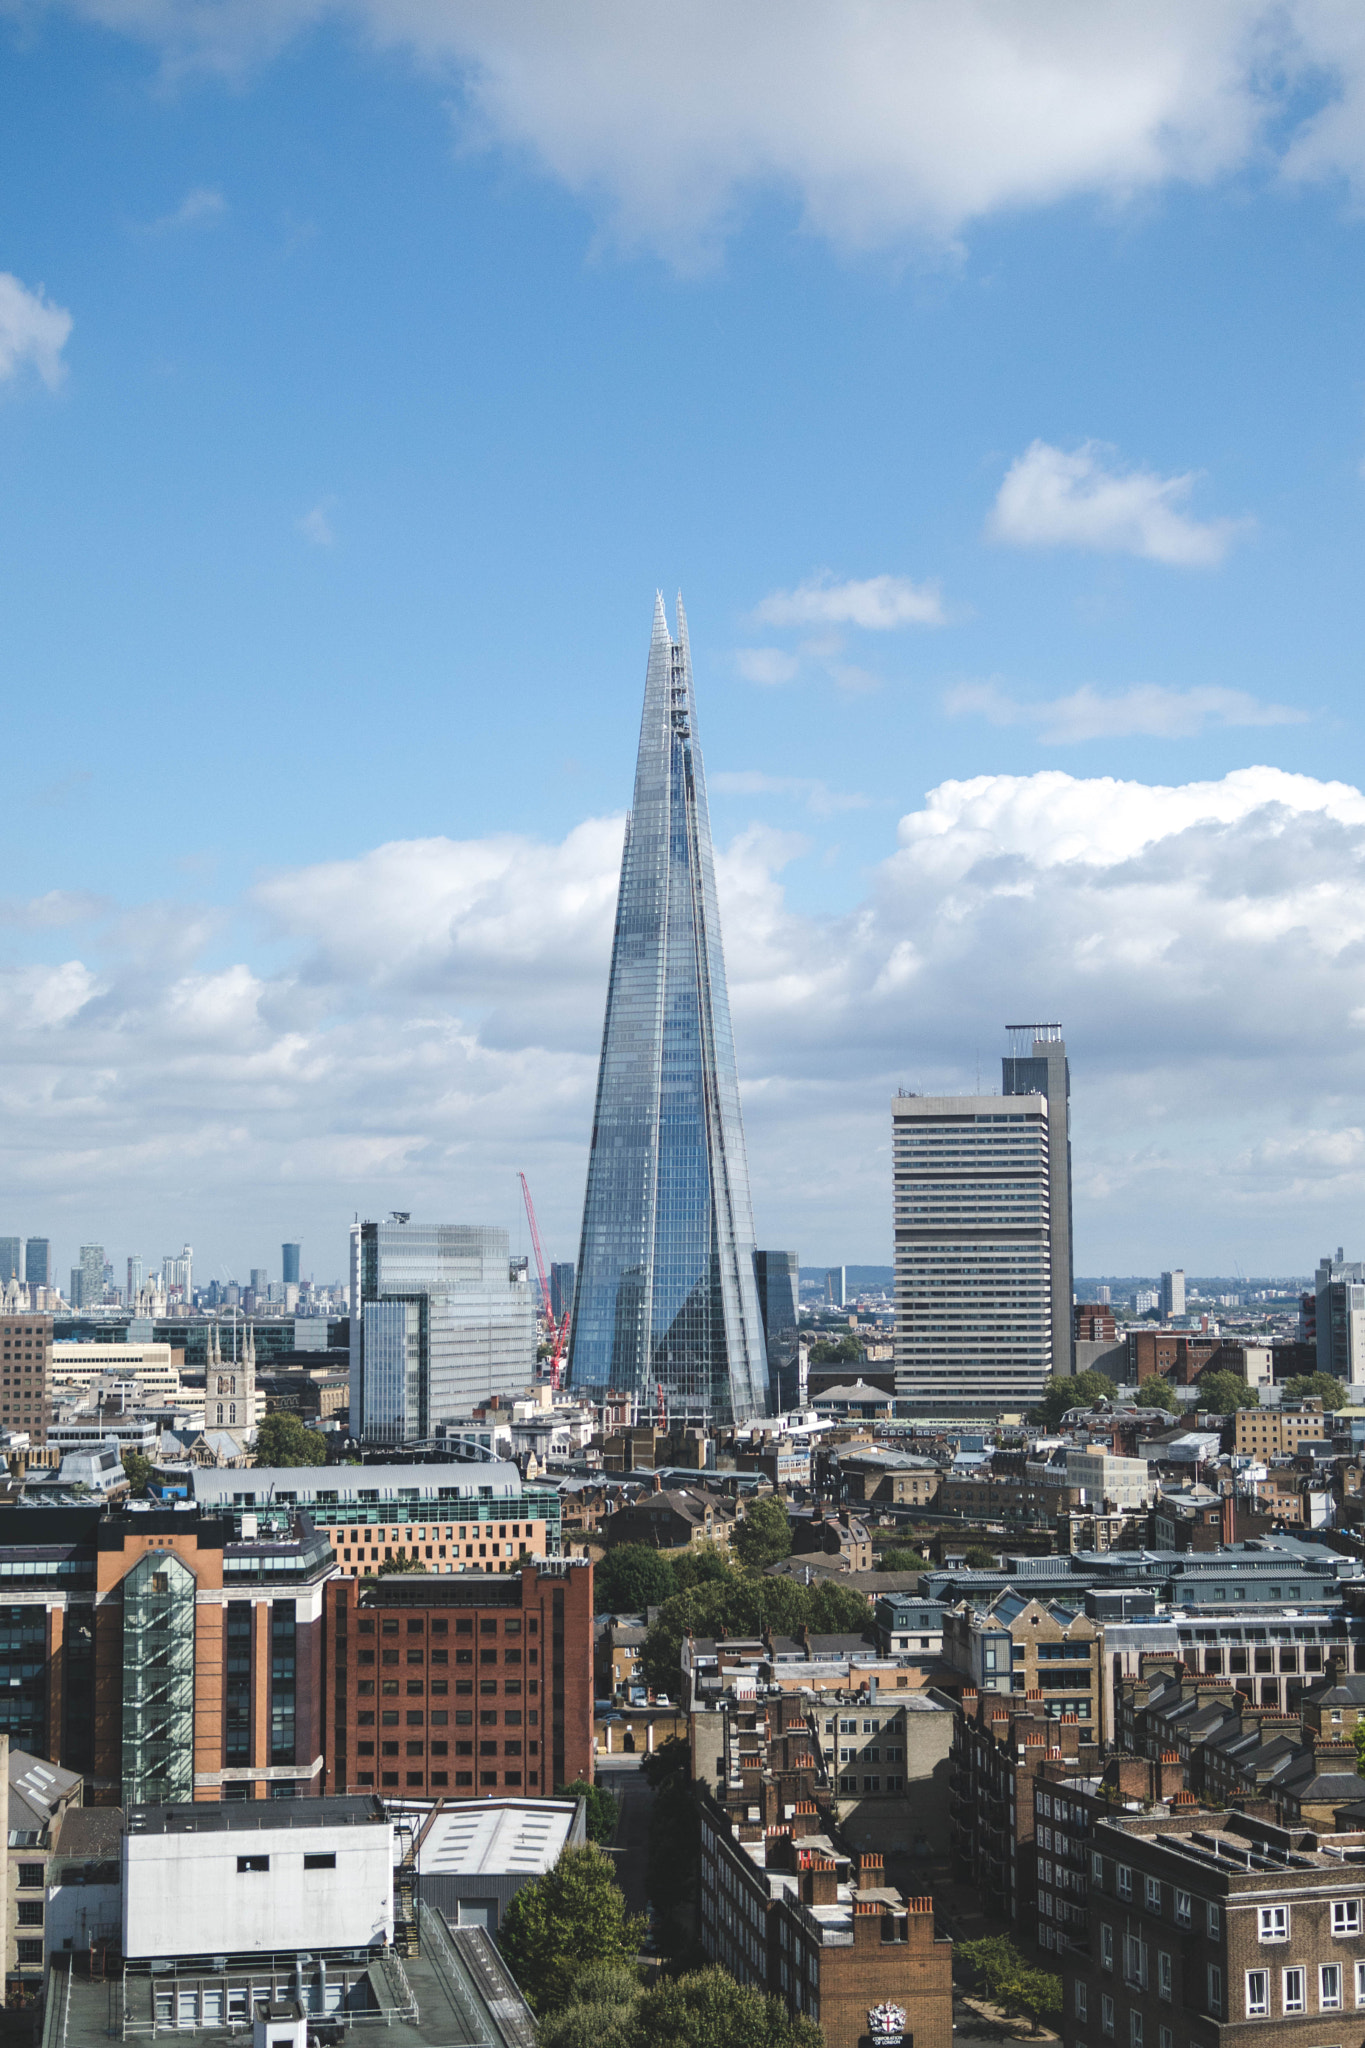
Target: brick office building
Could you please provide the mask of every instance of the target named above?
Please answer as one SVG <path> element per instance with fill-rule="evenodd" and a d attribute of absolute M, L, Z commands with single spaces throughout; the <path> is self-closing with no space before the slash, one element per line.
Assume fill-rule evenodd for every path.
<path fill-rule="evenodd" d="M 53 1318 L 45 1314 L 0 1314 L 0 1425 L 9 1430 L 27 1432 L 35 1448 L 45 1444 L 50 1408 L 53 1330 Z"/>
<path fill-rule="evenodd" d="M 1191 1794 L 1177 1794 L 1166 1812 L 1096 1821 L 1090 1844 L 1090 1938 L 1088 1949 L 1067 1948 L 1061 2033 L 1065 2048 L 1097 2048 L 1107 2040 L 1131 2048 L 1216 2048 L 1235 2039 L 1240 2048 L 1301 2048 L 1345 2041 L 1365 2005 L 1365 1833 L 1322 1834 L 1200 1808 Z"/>
<path fill-rule="evenodd" d="M 96 1508 L 37 1508 L 11 1514 L 0 1536 L 0 1727 L 17 1747 L 83 1774 L 89 1804 L 287 1796 L 320 1789 L 322 1757 L 322 1587 L 335 1568 L 330 1546 L 304 1519 L 271 1535 L 238 1540 L 230 1523 L 174 1509 L 107 1514 Z"/>
<path fill-rule="evenodd" d="M 474 1798 L 496 1793 L 545 1795 L 560 1784 L 593 1776 L 593 1574 L 590 1562 L 577 1559 L 527 1565 L 516 1574 L 397 1574 L 370 1581 L 334 1577 L 326 1592 L 331 1673 L 326 1789 L 330 1792 L 377 1790 L 435 1797 Z"/>

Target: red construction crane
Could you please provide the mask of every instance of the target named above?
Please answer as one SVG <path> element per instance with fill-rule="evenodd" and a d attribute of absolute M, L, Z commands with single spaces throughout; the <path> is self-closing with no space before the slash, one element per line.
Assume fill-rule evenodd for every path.
<path fill-rule="evenodd" d="M 566 1307 L 563 1316 L 557 1323 L 554 1315 L 534 1206 L 526 1176 L 523 1171 L 519 1175 L 534 1251 L 548 1338 L 551 1344 L 550 1374 L 553 1390 L 559 1392 L 563 1354 L 570 1324 L 570 1308 Z"/>

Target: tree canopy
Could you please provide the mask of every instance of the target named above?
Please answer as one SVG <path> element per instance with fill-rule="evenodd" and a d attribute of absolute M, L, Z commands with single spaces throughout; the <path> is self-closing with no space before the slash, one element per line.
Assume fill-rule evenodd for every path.
<path fill-rule="evenodd" d="M 412 1573 L 424 1573 L 428 1570 L 426 1564 L 416 1556 L 400 1552 L 380 1563 L 374 1576 L 381 1576 Z"/>
<path fill-rule="evenodd" d="M 1034 1418 L 1055 1429 L 1070 1408 L 1094 1406 L 1099 1401 L 1112 1399 L 1116 1384 L 1105 1375 L 1093 1370 L 1087 1370 L 1068 1378 L 1055 1378 L 1050 1381 L 1034 1411 Z"/>
<path fill-rule="evenodd" d="M 976 1971 L 989 1998 L 1008 2012 L 1023 2014 L 1037 2028 L 1040 2022 L 1059 2019 L 1062 2009 L 1062 1980 L 1059 1974 L 1034 1967 L 1008 1936 L 988 1936 L 955 1944 L 955 1957 Z"/>
<path fill-rule="evenodd" d="M 610 1859 L 594 1843 L 564 1849 L 551 1870 L 520 1888 L 504 1913 L 497 1940 L 525 1997 L 538 2016 L 558 2012 L 573 2000 L 575 1979 L 588 1965 L 632 1966 L 645 1932 L 645 1919 L 629 1914 Z"/>
<path fill-rule="evenodd" d="M 142 1453 L 131 1447 L 122 1452 L 121 1461 L 132 1495 L 139 1498 L 145 1495 L 153 1470 L 151 1461 Z"/>
<path fill-rule="evenodd" d="M 759 1570 L 791 1554 L 792 1534 L 786 1505 L 775 1495 L 764 1495 L 752 1501 L 731 1537 L 731 1549 L 743 1564 Z"/>
<path fill-rule="evenodd" d="M 658 1619 L 647 1633 L 640 1663 L 646 1684 L 654 1691 L 679 1696 L 681 1644 L 689 1627 L 696 1636 L 757 1635 L 767 1627 L 780 1634 L 792 1634 L 803 1625 L 815 1632 L 863 1631 L 870 1627 L 871 1611 L 864 1595 L 833 1580 L 806 1587 L 793 1579 L 742 1574 L 728 1568 L 724 1573 L 683 1589 L 664 1604 Z"/>
<path fill-rule="evenodd" d="M 1240 1409 L 1252 1408 L 1261 1405 L 1258 1389 L 1248 1386 L 1235 1371 L 1218 1370 L 1201 1373 L 1197 1383 L 1198 1405 L 1218 1413 L 1228 1414 Z"/>
<path fill-rule="evenodd" d="M 780 2000 L 739 1984 L 719 1966 L 664 1979 L 645 1991 L 622 1972 L 593 1968 L 581 1971 L 572 1986 L 572 2000 L 555 2011 L 539 2028 L 540 2048 L 823 2048 L 823 2036 L 818 2025 L 804 2016 L 791 2017 Z"/>
<path fill-rule="evenodd" d="M 864 1355 L 862 1347 L 856 1338 L 851 1335 L 819 1339 L 812 1345 L 809 1356 L 809 1362 L 814 1365 L 845 1364 L 862 1364 Z"/>
<path fill-rule="evenodd" d="M 594 1572 L 594 1602 L 597 1613 L 643 1613 L 651 1605 L 660 1605 L 678 1589 L 674 1559 L 642 1542 L 618 1545 L 606 1553 Z"/>
<path fill-rule="evenodd" d="M 583 1798 L 586 1802 L 586 1823 L 589 1839 L 595 1843 L 607 1843 L 613 1838 L 619 1818 L 619 1802 L 614 1794 L 594 1782 L 580 1779 L 557 1787 L 554 1796 L 558 1798 Z"/>
<path fill-rule="evenodd" d="M 1282 1396 L 1294 1401 L 1316 1397 L 1321 1399 L 1325 1413 L 1334 1411 L 1346 1405 L 1347 1397 L 1343 1383 L 1332 1375 L 1319 1372 L 1296 1376 L 1282 1383 Z"/>
<path fill-rule="evenodd" d="M 296 1415 L 284 1410 L 277 1410 L 266 1415 L 258 1426 L 255 1453 L 255 1464 L 264 1467 L 308 1466 L 323 1463 L 326 1457 L 326 1443 L 321 1434 L 307 1428 Z"/>
<path fill-rule="evenodd" d="M 1182 1405 L 1168 1381 L 1160 1375 L 1152 1375 L 1140 1381 L 1138 1393 L 1139 1405 L 1150 1408 L 1161 1408 L 1172 1414 L 1180 1412 Z"/>

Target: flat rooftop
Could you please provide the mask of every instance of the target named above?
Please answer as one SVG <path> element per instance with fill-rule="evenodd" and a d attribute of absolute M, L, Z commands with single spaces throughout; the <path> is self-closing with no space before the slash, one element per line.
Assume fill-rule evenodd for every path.
<path fill-rule="evenodd" d="M 484 1873 L 538 1875 L 552 1868 L 574 1825 L 577 1801 L 506 1800 L 486 1803 L 467 1803 L 437 1812 L 422 1840 L 418 1860 L 421 1876 L 460 1876 Z"/>
<path fill-rule="evenodd" d="M 391 1949 L 309 1957 L 303 1964 L 304 1993 L 311 2006 L 309 2035 L 354 2047 L 369 2034 L 379 2048 L 535 2048 L 535 2022 L 490 1937 L 481 1928 L 448 1928 L 440 1916 L 418 1905 L 420 1953 L 402 1958 Z M 107 1978 L 91 1978 L 86 1956 L 53 1956 L 41 2048 L 106 2048 L 110 2038 L 129 2040 L 174 2029 L 182 2041 L 188 2032 L 207 2048 L 241 2048 L 252 2005 L 261 1998 L 292 2000 L 299 1996 L 296 1957 L 282 1957 L 195 1959 L 166 1958 L 155 1968 L 113 1965 Z"/>
<path fill-rule="evenodd" d="M 388 1815 L 382 1803 L 375 1796 L 357 1794 L 269 1801 L 195 1802 L 141 1805 L 128 1810 L 128 1833 L 154 1835 L 276 1831 L 329 1826 L 388 1825 Z"/>

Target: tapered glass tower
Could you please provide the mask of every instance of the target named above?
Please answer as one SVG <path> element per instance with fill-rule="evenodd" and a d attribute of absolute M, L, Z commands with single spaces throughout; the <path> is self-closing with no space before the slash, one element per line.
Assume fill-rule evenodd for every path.
<path fill-rule="evenodd" d="M 599 1072 L 570 1349 L 569 1382 L 587 1395 L 613 1389 L 652 1407 L 661 1391 L 670 1416 L 735 1422 L 764 1412 L 768 1376 L 754 1265 L 754 1233 L 686 624 L 680 598 L 674 639 L 661 597 L 656 604 L 632 810 L 627 822 Z"/>

